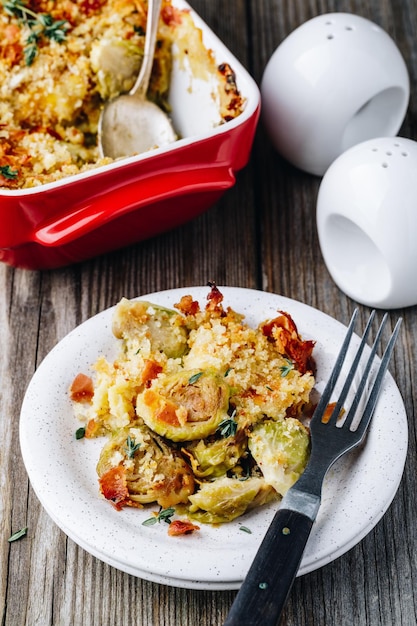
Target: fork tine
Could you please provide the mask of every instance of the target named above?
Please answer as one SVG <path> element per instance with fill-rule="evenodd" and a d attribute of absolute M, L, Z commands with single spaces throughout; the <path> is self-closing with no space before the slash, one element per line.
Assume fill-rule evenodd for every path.
<path fill-rule="evenodd" d="M 352 315 L 345 337 L 334 366 L 327 383 L 316 408 L 313 417 L 316 415 L 321 417 L 329 403 L 332 393 L 334 389 L 343 365 L 348 349 L 353 332 L 356 319 L 358 313 L 358 309 L 355 309 Z"/>
<path fill-rule="evenodd" d="M 365 367 L 358 388 L 355 393 L 355 396 L 350 407 L 350 409 L 344 422 L 345 428 L 350 428 L 366 386 L 371 368 L 372 366 L 379 342 L 381 338 L 383 329 L 388 318 L 388 314 L 385 313 L 378 330 Z"/>
<path fill-rule="evenodd" d="M 395 326 L 392 334 L 385 350 L 373 385 L 360 421 L 357 430 L 357 434 L 363 436 L 373 415 L 382 386 L 382 385 L 394 347 L 400 328 L 402 322 L 402 318 L 399 318 Z M 374 341 L 376 342 L 378 338 Z"/>
<path fill-rule="evenodd" d="M 335 407 L 330 417 L 326 422 L 330 424 L 336 422 L 340 414 L 358 367 L 366 342 L 375 314 L 375 310 L 373 310 L 370 315 L 362 336 L 361 342 L 358 349 L 344 384 L 343 388 L 335 405 Z"/>

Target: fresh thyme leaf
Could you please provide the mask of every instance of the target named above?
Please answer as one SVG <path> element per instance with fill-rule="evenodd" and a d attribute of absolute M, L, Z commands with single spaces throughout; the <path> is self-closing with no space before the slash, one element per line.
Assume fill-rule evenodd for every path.
<path fill-rule="evenodd" d="M 78 440 L 84 438 L 86 430 L 85 427 L 81 427 L 76 430 L 75 435 L 76 440 Z"/>
<path fill-rule="evenodd" d="M 37 16 L 37 20 L 43 27 L 45 29 L 50 26 L 53 21 L 51 16 L 49 14 L 39 13 Z"/>
<path fill-rule="evenodd" d="M 44 13 L 38 13 L 29 8 L 23 0 L 1 0 L 5 11 L 9 15 L 16 18 L 21 25 L 28 28 L 31 31 L 26 40 L 26 45 L 24 49 L 25 65 L 31 66 L 38 52 L 38 43 L 43 37 L 61 43 L 65 40 L 67 31 L 70 27 L 69 21 L 63 20 L 54 20 L 50 14 Z"/>
<path fill-rule="evenodd" d="M 201 376 L 202 376 L 203 372 L 198 372 L 189 378 L 188 383 L 192 385 L 193 384 L 198 381 Z"/>
<path fill-rule="evenodd" d="M 161 510 L 158 514 L 158 521 L 163 521 L 169 524 L 172 521 L 171 518 L 175 513 L 175 509 L 172 507 L 169 508 Z"/>
<path fill-rule="evenodd" d="M 239 527 L 239 531 L 240 530 L 249 534 L 252 534 L 252 531 L 247 527 L 242 525 Z"/>
<path fill-rule="evenodd" d="M 288 359 L 284 359 L 286 360 L 286 364 L 282 366 L 281 366 L 280 370 L 281 374 L 281 377 L 283 377 L 287 376 L 290 371 L 294 369 L 294 365 L 292 361 Z"/>
<path fill-rule="evenodd" d="M 175 509 L 172 507 L 165 509 L 161 509 L 158 514 L 151 517 L 142 522 L 142 525 L 149 526 L 153 525 L 162 521 L 166 522 L 166 523 L 170 524 L 172 520 L 171 519 L 175 513 Z"/>
<path fill-rule="evenodd" d="M 158 521 L 157 516 L 152 516 L 154 517 L 149 518 L 142 522 L 142 525 L 149 526 L 156 524 Z"/>
<path fill-rule="evenodd" d="M 232 368 L 229 367 L 226 371 L 224 375 L 224 377 L 227 377 L 232 369 Z"/>
<path fill-rule="evenodd" d="M 135 439 L 130 437 L 130 435 L 127 437 L 125 450 L 128 458 L 131 459 L 133 458 L 136 451 L 140 448 L 141 444 L 139 443 L 135 444 Z"/>
<path fill-rule="evenodd" d="M 68 23 L 64 20 L 58 20 L 45 26 L 44 33 L 46 37 L 59 43 L 61 43 L 65 40 L 66 36 L 66 32 L 68 28 Z"/>
<path fill-rule="evenodd" d="M 0 166 L 0 174 L 5 178 L 12 180 L 18 177 L 18 170 L 12 170 L 12 169 L 10 165 L 6 165 L 4 166 Z"/>
<path fill-rule="evenodd" d="M 10 536 L 8 540 L 9 543 L 16 541 L 25 536 L 26 536 L 28 529 L 27 527 L 24 527 Z"/>
<path fill-rule="evenodd" d="M 24 56 L 26 65 L 28 66 L 32 65 L 37 54 L 37 42 L 33 42 L 35 43 L 31 43 L 24 48 Z"/>
<path fill-rule="evenodd" d="M 235 420 L 236 411 L 233 411 L 233 414 L 229 417 L 221 421 L 217 429 L 221 437 L 225 438 L 236 435 L 237 430 L 237 424 Z"/>

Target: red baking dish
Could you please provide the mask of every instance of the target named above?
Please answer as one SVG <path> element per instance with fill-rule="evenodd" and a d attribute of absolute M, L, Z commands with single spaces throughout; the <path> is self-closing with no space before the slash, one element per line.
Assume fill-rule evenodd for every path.
<path fill-rule="evenodd" d="M 13 266 L 31 269 L 47 269 L 75 263 L 118 248 L 135 243 L 180 225 L 200 214 L 217 201 L 222 194 L 235 183 L 235 172 L 244 167 L 249 158 L 260 110 L 260 96 L 257 84 L 238 61 L 184 0 L 174 0 L 173 5 L 190 10 L 195 23 L 202 30 L 205 46 L 212 50 L 218 63 L 228 63 L 235 73 L 237 86 L 246 103 L 243 113 L 226 124 L 214 125 L 212 120 L 213 112 L 209 86 L 199 84 L 190 89 L 190 79 L 186 74 L 186 69 L 174 66 L 170 91 L 173 121 L 182 138 L 169 146 L 139 156 L 131 157 L 79 174 L 33 188 L 9 191 L 4 189 L 0 190 L 0 260 Z"/>

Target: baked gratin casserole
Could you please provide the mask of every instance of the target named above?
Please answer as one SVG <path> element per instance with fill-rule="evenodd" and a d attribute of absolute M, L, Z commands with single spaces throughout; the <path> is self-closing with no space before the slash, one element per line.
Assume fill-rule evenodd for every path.
<path fill-rule="evenodd" d="M 128 91 L 133 87 L 142 62 L 146 30 L 147 0 L 0 0 L 0 187 L 11 190 L 39 186 L 111 161 L 99 157 L 97 142 L 97 127 L 101 109 L 107 100 Z M 186 63 L 192 75 L 202 79 L 215 77 L 216 87 L 211 95 L 219 107 L 219 123 L 224 123 L 238 116 L 243 110 L 244 102 L 239 93 L 232 68 L 226 62 L 217 64 L 211 51 L 204 46 L 201 29 L 195 26 L 189 10 L 176 8 L 169 0 L 163 0 L 155 56 L 148 97 L 169 113 L 169 94 L 171 74 L 174 56 L 178 63 Z"/>

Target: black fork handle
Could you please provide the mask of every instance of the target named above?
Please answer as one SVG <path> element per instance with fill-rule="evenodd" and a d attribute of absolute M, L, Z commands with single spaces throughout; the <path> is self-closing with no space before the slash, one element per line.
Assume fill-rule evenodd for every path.
<path fill-rule="evenodd" d="M 313 523 L 312 519 L 300 512 L 287 509 L 279 509 L 276 514 L 265 536 L 256 556 L 227 616 L 224 626 L 277 626 L 283 609 L 296 576 Z"/>

